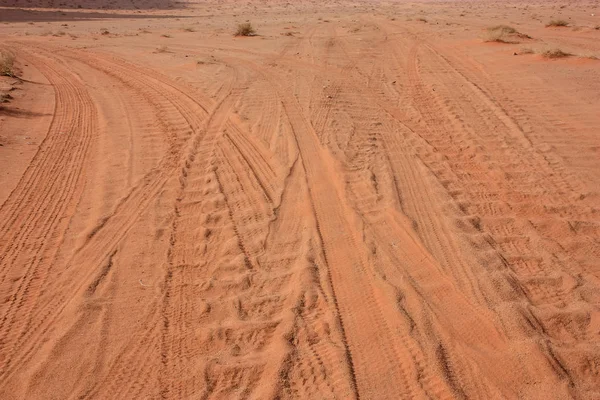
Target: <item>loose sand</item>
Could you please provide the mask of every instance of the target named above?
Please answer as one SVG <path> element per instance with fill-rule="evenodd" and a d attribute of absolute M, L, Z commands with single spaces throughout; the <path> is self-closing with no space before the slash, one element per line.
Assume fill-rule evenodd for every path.
<path fill-rule="evenodd" d="M 600 60 L 600 6 L 596 1 L 539 2 L 248 1 L 84 0 L 78 1 L 4 0 L 0 9 L 0 51 L 16 56 L 15 70 L 20 79 L 0 76 L 0 205 L 0 399 L 235 399 L 239 398 L 370 399 L 536 399 L 600 399 Z M 237 25 L 248 20 L 257 29 L 257 37 L 233 37 Z M 542 53 L 557 48 L 572 56 L 546 59 Z M 514 27 L 520 34 L 486 30 L 500 24 Z M 570 22 L 566 28 L 544 27 L 556 18 Z"/>

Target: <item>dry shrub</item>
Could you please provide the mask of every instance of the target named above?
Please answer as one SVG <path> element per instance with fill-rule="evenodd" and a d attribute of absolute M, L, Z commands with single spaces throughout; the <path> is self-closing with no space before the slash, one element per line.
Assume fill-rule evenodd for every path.
<path fill-rule="evenodd" d="M 235 36 L 253 36 L 257 35 L 255 30 L 249 22 L 238 24 L 237 31 L 235 32 Z"/>
<path fill-rule="evenodd" d="M 487 42 L 512 43 L 518 43 L 517 39 L 530 39 L 530 36 L 519 32 L 514 28 L 510 26 L 506 25 L 499 25 L 487 28 L 486 37 L 483 39 Z"/>
<path fill-rule="evenodd" d="M 542 55 L 546 58 L 555 59 L 559 58 L 563 58 L 571 56 L 572 54 L 565 52 L 560 49 L 555 49 L 551 50 L 547 50 L 542 53 Z"/>
<path fill-rule="evenodd" d="M 491 27 L 487 28 L 488 31 L 492 32 L 501 32 L 505 34 L 513 34 L 518 33 L 516 29 L 510 26 L 506 25 L 498 25 Z"/>
<path fill-rule="evenodd" d="M 565 20 L 553 20 L 546 24 L 546 27 L 565 27 L 569 25 L 569 22 Z"/>
<path fill-rule="evenodd" d="M 14 63 L 15 59 L 14 55 L 6 52 L 0 52 L 0 76 L 4 76 L 15 77 Z"/>

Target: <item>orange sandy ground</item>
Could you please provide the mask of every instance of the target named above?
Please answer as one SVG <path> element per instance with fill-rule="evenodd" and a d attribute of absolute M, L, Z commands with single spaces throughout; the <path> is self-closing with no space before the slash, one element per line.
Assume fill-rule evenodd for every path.
<path fill-rule="evenodd" d="M 113 1 L 51 2 L 8 0 L 0 10 L 0 50 L 15 55 L 19 79 L 1 77 L 0 92 L 11 95 L 0 109 L 0 399 L 231 399 L 235 398 L 376 399 L 536 399 L 600 399 L 600 60 L 600 5 L 596 2 L 504 2 L 481 1 L 413 3 L 386 1 L 221 2 Z M 488 27 L 503 23 L 532 38 L 512 33 L 507 43 L 485 42 Z M 250 19 L 259 36 L 233 37 L 237 24 Z M 573 56 L 548 60 L 540 53 L 557 47 Z M 569 27 L 546 28 L 551 19 L 567 19 Z"/>

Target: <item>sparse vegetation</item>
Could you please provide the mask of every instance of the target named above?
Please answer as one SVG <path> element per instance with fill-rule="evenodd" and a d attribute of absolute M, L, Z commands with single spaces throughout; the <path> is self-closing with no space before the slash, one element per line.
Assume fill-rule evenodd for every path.
<path fill-rule="evenodd" d="M 572 54 L 562 51 L 564 50 L 558 49 L 554 49 L 552 50 L 547 50 L 542 53 L 542 55 L 546 58 L 555 59 L 559 58 L 563 58 L 571 56 Z"/>
<path fill-rule="evenodd" d="M 534 54 L 534 50 L 531 48 L 522 48 L 521 50 L 520 48 L 519 54 Z"/>
<path fill-rule="evenodd" d="M 108 29 L 106 28 L 101 28 L 100 31 L 101 34 L 104 35 L 109 35 L 110 33 Z"/>
<path fill-rule="evenodd" d="M 255 36 L 256 32 L 251 23 L 247 22 L 238 25 L 237 30 L 235 34 L 235 36 Z"/>
<path fill-rule="evenodd" d="M 185 32 L 195 32 L 196 30 L 192 27 L 186 27 L 181 29 Z"/>
<path fill-rule="evenodd" d="M 497 31 L 501 32 L 505 34 L 513 34 L 517 33 L 517 30 L 514 28 L 510 26 L 506 25 L 498 25 L 496 26 L 490 27 L 486 30 L 491 31 Z"/>
<path fill-rule="evenodd" d="M 546 24 L 546 27 L 567 27 L 569 24 L 569 22 L 565 20 L 553 20 Z"/>
<path fill-rule="evenodd" d="M 161 37 L 168 38 L 172 38 L 172 36 L 168 34 L 162 34 Z"/>
<path fill-rule="evenodd" d="M 15 77 L 14 63 L 15 59 L 14 55 L 6 52 L 0 52 L 0 76 L 4 76 Z"/>
<path fill-rule="evenodd" d="M 425 18 L 421 17 L 419 18 L 418 18 L 415 20 L 426 23 L 429 21 Z"/>
<path fill-rule="evenodd" d="M 498 25 L 491 27 L 487 28 L 486 37 L 485 35 L 484 41 L 488 42 L 511 43 L 519 43 L 516 39 L 521 38 L 532 38 L 528 35 L 522 34 L 512 27 L 507 25 Z"/>
<path fill-rule="evenodd" d="M 156 53 L 164 53 L 168 52 L 168 47 L 163 45 L 164 46 L 161 46 L 156 49 Z"/>

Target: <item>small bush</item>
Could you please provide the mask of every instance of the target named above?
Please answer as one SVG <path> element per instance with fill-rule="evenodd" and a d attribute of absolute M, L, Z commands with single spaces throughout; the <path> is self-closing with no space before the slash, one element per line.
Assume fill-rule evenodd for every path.
<path fill-rule="evenodd" d="M 529 36 L 519 33 L 515 28 L 505 25 L 499 25 L 487 28 L 486 36 L 484 37 L 484 41 L 488 42 L 511 43 L 517 43 L 515 37 L 521 38 Z"/>
<path fill-rule="evenodd" d="M 252 27 L 251 23 L 247 22 L 248 23 L 243 23 L 238 25 L 237 30 L 235 34 L 235 36 L 252 36 L 256 35 L 256 30 Z"/>
<path fill-rule="evenodd" d="M 546 58 L 554 59 L 558 58 L 562 58 L 571 56 L 571 54 L 563 51 L 560 49 L 555 49 L 551 50 L 547 50 L 541 54 Z"/>
<path fill-rule="evenodd" d="M 101 28 L 100 31 L 102 35 L 109 35 L 110 33 L 108 29 L 106 28 Z"/>
<path fill-rule="evenodd" d="M 518 33 L 516 29 L 510 26 L 506 25 L 498 25 L 496 26 L 487 28 L 488 32 L 501 32 L 505 34 L 513 34 Z"/>
<path fill-rule="evenodd" d="M 569 25 L 569 22 L 565 20 L 553 20 L 546 24 L 546 27 L 565 27 Z"/>
<path fill-rule="evenodd" d="M 14 55 L 4 52 L 0 52 L 0 76 L 4 76 L 15 77 L 14 64 L 15 59 Z"/>

